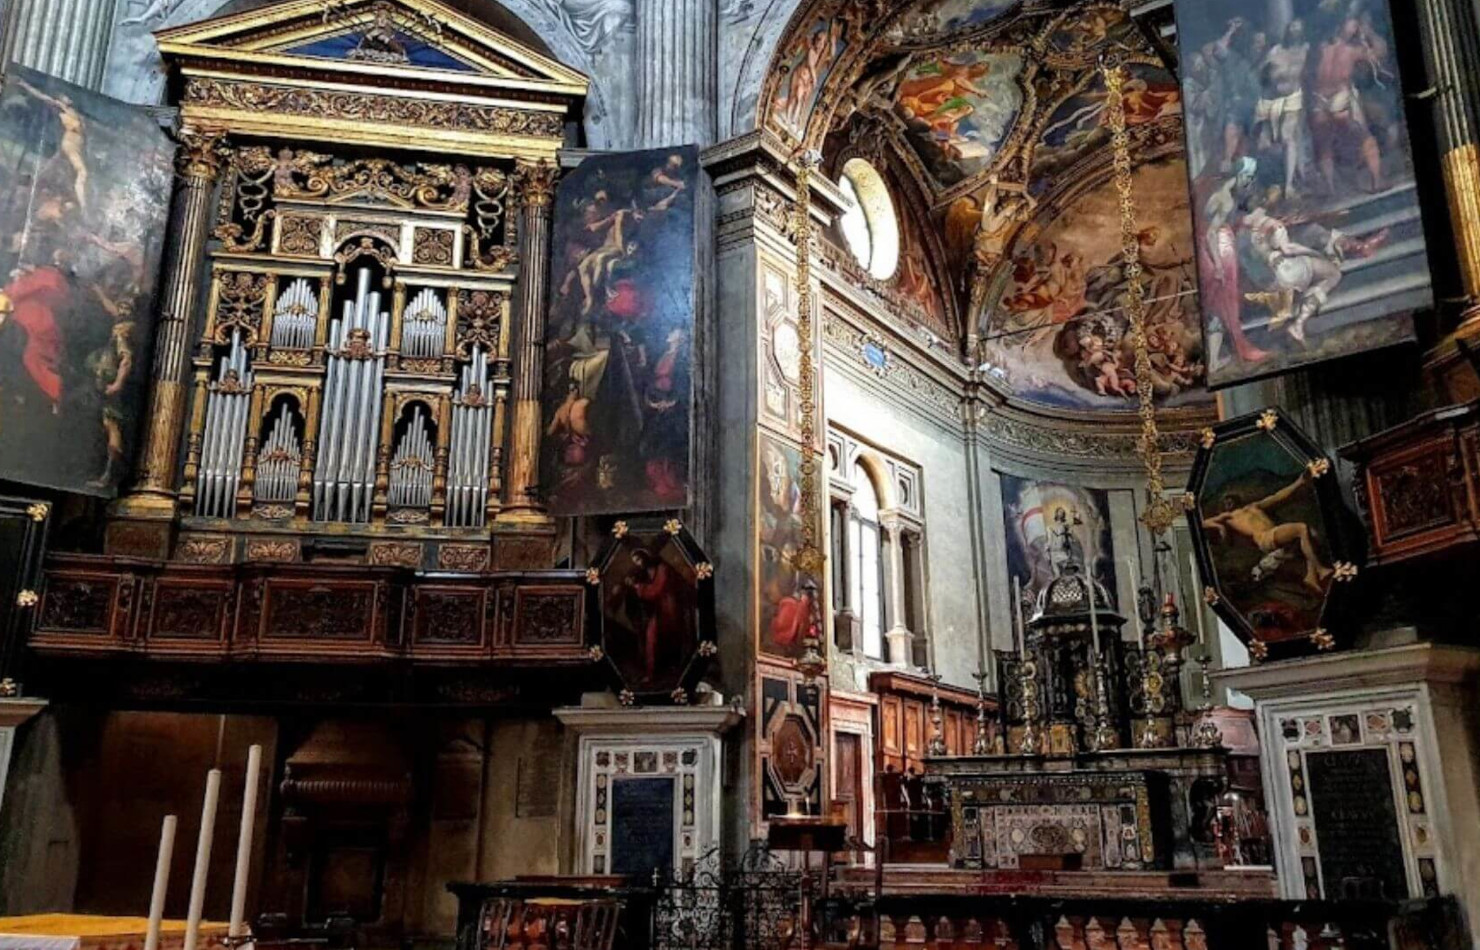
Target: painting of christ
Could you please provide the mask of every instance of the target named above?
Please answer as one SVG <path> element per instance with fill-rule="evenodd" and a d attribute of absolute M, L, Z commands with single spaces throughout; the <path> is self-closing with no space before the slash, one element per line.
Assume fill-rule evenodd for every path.
<path fill-rule="evenodd" d="M 151 346 L 154 295 L 169 202 L 173 145 L 148 113 L 34 71 L 13 66 L 0 96 L 0 355 L 0 478 L 105 497 L 114 495 L 132 460 L 141 404 L 146 395 Z"/>
<path fill-rule="evenodd" d="M 1413 339 L 1412 313 L 1433 300 L 1392 23 L 1387 0 L 1294 0 L 1253 10 L 1241 0 L 1176 0 L 1186 137 L 1209 385 L 1215 388 Z"/>
<path fill-rule="evenodd" d="M 545 342 L 544 455 L 540 471 L 552 514 L 565 516 L 681 509 L 688 504 L 692 386 L 691 371 L 695 297 L 695 192 L 699 183 L 697 150 L 687 147 L 591 157 L 560 182 L 552 248 L 551 302 Z"/>
<path fill-rule="evenodd" d="M 1068 556 L 1093 575 L 1114 598 L 1117 589 L 1108 494 L 1102 490 L 999 473 L 1002 493 L 1009 587 L 1013 577 L 1020 582 L 1024 618 L 1030 617 L 1039 592 L 1056 576 Z M 1063 551 L 1058 525 L 1070 525 L 1071 551 Z"/>

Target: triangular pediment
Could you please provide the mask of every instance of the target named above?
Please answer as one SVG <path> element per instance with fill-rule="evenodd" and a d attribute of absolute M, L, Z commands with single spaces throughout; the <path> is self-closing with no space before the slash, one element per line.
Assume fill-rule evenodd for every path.
<path fill-rule="evenodd" d="M 388 82 L 431 79 L 486 88 L 512 88 L 571 96 L 584 96 L 588 84 L 585 76 L 438 0 L 286 0 L 260 8 L 164 30 L 155 35 L 166 61 L 236 65 L 258 72 L 290 73 L 296 70 L 378 77 Z"/>

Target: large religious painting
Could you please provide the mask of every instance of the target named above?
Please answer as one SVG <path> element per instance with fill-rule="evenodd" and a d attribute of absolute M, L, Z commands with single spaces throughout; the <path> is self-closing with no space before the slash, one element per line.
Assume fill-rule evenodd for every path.
<path fill-rule="evenodd" d="M 630 530 L 626 522 L 618 522 L 609 541 L 588 569 L 588 613 L 600 624 L 597 658 L 613 675 L 615 688 L 626 702 L 688 702 L 716 647 L 712 564 L 682 524 L 671 519 L 659 532 L 641 533 Z"/>
<path fill-rule="evenodd" d="M 1389 7 L 1384 0 L 1297 0 L 1251 7 L 1245 0 L 1176 0 L 1186 111 L 1186 140 L 1197 237 L 1202 316 L 1210 357 L 1209 383 L 1214 388 L 1412 339 L 1412 311 L 1432 304 L 1432 294 Z"/>
<path fill-rule="evenodd" d="M 0 263 L 4 284 L 0 301 L 0 478 L 102 497 L 112 496 L 132 461 L 141 405 L 146 395 L 153 325 L 153 303 L 169 203 L 174 146 L 148 113 L 23 67 L 11 67 L 0 103 Z"/>
<path fill-rule="evenodd" d="M 1343 504 L 1333 467 L 1314 443 L 1273 409 L 1224 422 L 1205 431 L 1188 486 L 1194 500 L 1189 522 L 1206 600 L 1257 659 L 1315 649 L 1330 649 L 1349 634 L 1343 625 L 1344 613 L 1350 608 L 1361 555 L 1361 538 Z"/>
<path fill-rule="evenodd" d="M 1123 257 L 1120 197 L 1107 175 L 1083 191 L 1065 200 L 1063 210 L 1043 212 L 1021 232 L 1013 246 L 1009 273 L 998 301 L 987 317 L 983 354 L 991 373 L 1022 399 L 1060 408 L 1134 410 L 1138 400 L 1134 351 L 1125 301 L 1128 285 Z M 1146 328 L 1154 395 L 1161 406 L 1176 407 L 1207 402 L 1204 353 L 1196 306 L 1193 246 L 1183 163 L 1173 154 L 1137 165 L 1132 178 L 1137 208 L 1139 255 L 1146 306 Z"/>
<path fill-rule="evenodd" d="M 695 298 L 695 192 L 699 184 L 697 149 L 686 147 L 591 157 L 563 179 L 558 188 L 552 251 L 551 299 L 545 349 L 544 448 L 541 470 L 551 513 L 564 516 L 680 509 L 688 504 L 692 390 L 692 344 Z"/>
<path fill-rule="evenodd" d="M 1015 578 L 1019 582 L 1025 618 L 1029 616 L 1039 592 L 1055 577 L 1067 554 L 1092 572 L 1113 598 L 1117 589 L 1108 494 L 1103 490 L 999 473 L 1003 502 L 1005 545 L 1009 582 Z M 1060 535 L 1067 526 L 1070 534 L 1070 552 L 1064 552 Z"/>
<path fill-rule="evenodd" d="M 819 580 L 798 567 L 795 560 L 803 549 L 805 517 L 801 499 L 801 449 L 764 434 L 760 435 L 759 512 L 759 560 L 758 649 L 763 653 L 794 659 L 802 656 L 807 632 L 821 625 Z"/>
<path fill-rule="evenodd" d="M 894 94 L 893 112 L 904 123 L 907 138 L 933 177 L 942 184 L 952 185 L 985 170 L 1010 132 L 1025 99 L 1018 82 L 1025 62 L 1020 53 L 991 54 L 968 50 L 958 52 L 923 54 L 912 61 L 899 81 Z"/>

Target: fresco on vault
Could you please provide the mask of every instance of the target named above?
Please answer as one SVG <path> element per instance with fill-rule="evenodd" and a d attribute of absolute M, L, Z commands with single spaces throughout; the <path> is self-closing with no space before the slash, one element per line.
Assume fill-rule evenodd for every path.
<path fill-rule="evenodd" d="M 1030 479 L 999 473 L 1002 491 L 1009 590 L 1014 576 L 1021 582 L 1025 618 L 1030 616 L 1038 594 L 1055 576 L 1055 567 L 1064 557 L 1056 543 L 1056 519 L 1061 511 L 1071 531 L 1077 559 L 1081 566 L 1092 566 L 1094 576 L 1106 587 L 1115 605 L 1116 580 L 1108 496 L 1103 490 Z"/>
<path fill-rule="evenodd" d="M 805 29 L 795 35 L 778 60 L 776 66 L 781 78 L 773 95 L 771 110 L 772 117 L 782 128 L 796 136 L 801 136 L 804 132 L 813 107 L 836 60 L 846 46 L 846 27 L 842 18 L 829 15 L 817 18 Z"/>
<path fill-rule="evenodd" d="M 1129 320 L 1123 308 L 1126 285 L 1122 261 L 1120 207 L 1113 182 L 1106 180 L 1069 202 L 1067 207 L 1038 231 L 1028 230 L 1016 242 L 1004 291 L 987 318 L 984 357 L 1019 397 L 1055 407 L 1134 410 L 1137 396 Z M 1161 405 L 1171 407 L 1205 402 L 1203 349 L 1196 308 L 1193 248 L 1182 159 L 1173 155 L 1137 166 L 1132 180 L 1136 199 L 1148 339 L 1156 397 Z"/>
<path fill-rule="evenodd" d="M 132 458 L 148 377 L 153 326 L 153 302 L 170 197 L 174 146 L 147 113 L 38 72 L 12 66 L 0 102 L 0 233 L 0 274 L 6 275 L 0 298 L 0 478 L 103 497 L 114 494 Z"/>
<path fill-rule="evenodd" d="M 688 503 L 695 240 L 694 193 L 698 183 L 697 149 L 687 147 L 591 157 L 564 178 L 559 185 L 552 245 L 551 303 L 547 333 L 542 477 L 552 513 L 559 515 L 618 513 L 681 508 Z"/>
<path fill-rule="evenodd" d="M 1178 39 L 1184 71 L 1187 153 L 1194 200 L 1203 321 L 1211 357 L 1210 384 L 1218 387 L 1412 339 L 1412 311 L 1432 304 L 1432 295 L 1388 6 L 1381 0 L 1297 0 L 1255 9 L 1241 0 L 1177 0 Z"/>
<path fill-rule="evenodd" d="M 949 186 L 986 169 L 1005 140 L 1024 102 L 1018 79 L 1025 62 L 1017 53 L 995 54 L 963 51 L 940 55 L 927 55 L 913 61 L 904 73 L 895 91 L 893 111 L 903 121 L 911 145 L 936 181 Z"/>
<path fill-rule="evenodd" d="M 985 25 L 1013 6 L 1018 0 L 926 0 L 902 14 L 888 32 L 888 38 L 893 41 L 916 40 L 939 37 Z"/>
<path fill-rule="evenodd" d="M 1085 87 L 1056 106 L 1044 124 L 1034 151 L 1030 175 L 1030 189 L 1037 196 L 1053 191 L 1068 172 L 1097 150 L 1108 149 L 1111 136 L 1105 109 L 1107 91 L 1102 77 L 1096 70 Z M 1141 64 L 1130 64 L 1122 96 L 1127 124 L 1131 128 L 1181 114 L 1181 95 L 1174 77 L 1163 68 Z"/>

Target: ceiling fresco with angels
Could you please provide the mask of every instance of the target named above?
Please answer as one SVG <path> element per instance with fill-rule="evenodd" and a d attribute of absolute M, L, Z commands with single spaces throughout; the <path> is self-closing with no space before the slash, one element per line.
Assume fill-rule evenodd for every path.
<path fill-rule="evenodd" d="M 1057 409 L 1134 411 L 1136 403 L 1118 200 L 1113 186 L 1104 61 L 1122 64 L 1124 108 L 1135 168 L 1136 240 L 1147 271 L 1148 335 L 1157 400 L 1165 407 L 1199 406 L 1209 401 L 1196 303 L 1188 187 L 1183 158 L 1180 90 L 1156 43 L 1129 15 L 1111 2 L 1065 6 L 994 0 L 928 0 L 904 5 L 888 0 L 819 0 L 799 10 L 780 46 L 762 97 L 765 125 L 789 143 L 822 149 L 828 170 L 839 168 L 848 155 L 862 154 L 890 170 L 886 173 L 917 256 L 912 272 L 934 279 L 906 281 L 917 303 L 953 320 L 964 355 L 983 364 L 991 381 L 1019 400 Z"/>

